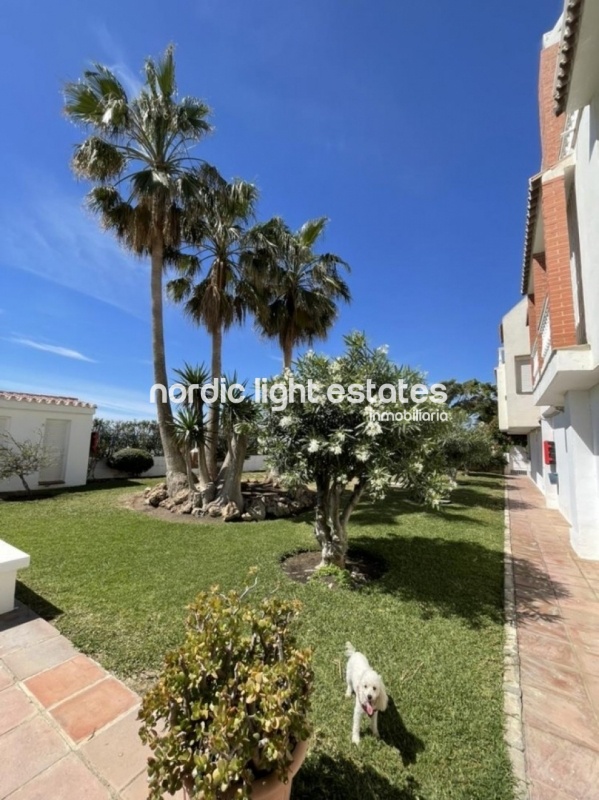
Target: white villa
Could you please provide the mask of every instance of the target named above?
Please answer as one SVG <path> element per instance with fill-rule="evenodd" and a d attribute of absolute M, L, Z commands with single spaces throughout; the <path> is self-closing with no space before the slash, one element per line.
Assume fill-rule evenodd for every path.
<path fill-rule="evenodd" d="M 92 426 L 95 406 L 76 398 L 0 391 L 0 432 L 6 431 L 17 441 L 36 440 L 42 435 L 45 448 L 52 454 L 52 462 L 37 473 L 27 477 L 30 488 L 35 489 L 58 485 L 65 486 L 77 486 L 86 484 Z M 0 481 L 0 492 L 20 491 L 24 488 L 18 478 Z"/>

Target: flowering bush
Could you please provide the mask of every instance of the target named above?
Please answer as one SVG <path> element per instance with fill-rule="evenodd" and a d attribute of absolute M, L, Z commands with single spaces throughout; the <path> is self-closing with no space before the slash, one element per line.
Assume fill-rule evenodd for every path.
<path fill-rule="evenodd" d="M 150 800 L 161 800 L 165 792 L 172 794 L 184 787 L 189 798 L 240 800 L 251 797 L 251 784 L 257 776 L 275 772 L 285 781 L 294 747 L 309 736 L 308 716 L 313 679 L 310 650 L 297 648 L 292 628 L 300 609 L 300 603 L 270 597 L 253 606 L 243 602 L 248 591 L 222 594 L 216 586 L 209 591 L 201 593 L 189 608 L 186 639 L 179 649 L 167 655 L 165 665 L 156 685 L 145 695 L 140 712 L 142 741 L 150 746 L 153 753 L 148 765 Z"/>
<path fill-rule="evenodd" d="M 419 499 L 435 508 L 446 495 L 451 485 L 440 446 L 446 424 L 433 418 L 447 409 L 427 396 L 415 402 L 409 393 L 406 403 L 399 399 L 385 403 L 376 394 L 384 384 L 396 385 L 401 381 L 410 388 L 423 383 L 423 375 L 409 368 L 395 365 L 388 357 L 386 348 L 370 349 L 363 334 L 354 333 L 346 337 L 346 353 L 335 359 L 310 353 L 297 360 L 295 372 L 287 371 L 274 382 L 286 385 L 289 395 L 292 381 L 296 390 L 291 402 L 284 411 L 277 410 L 279 403 L 267 403 L 260 444 L 271 465 L 288 485 L 315 482 L 317 491 L 315 535 L 322 549 L 322 563 L 344 566 L 347 549 L 347 523 L 358 501 L 365 492 L 375 498 L 381 498 L 391 483 L 398 483 L 412 490 Z M 357 402 L 348 394 L 339 402 L 332 402 L 326 396 L 333 383 L 347 388 L 371 386 L 371 399 Z M 436 412 L 431 421 L 395 419 L 397 412 L 413 411 L 416 405 L 424 418 L 427 412 Z M 311 380 L 317 402 L 302 402 L 298 387 L 307 385 Z M 375 414 L 383 412 L 392 418 L 379 422 Z M 351 490 L 345 500 L 345 489 Z"/>

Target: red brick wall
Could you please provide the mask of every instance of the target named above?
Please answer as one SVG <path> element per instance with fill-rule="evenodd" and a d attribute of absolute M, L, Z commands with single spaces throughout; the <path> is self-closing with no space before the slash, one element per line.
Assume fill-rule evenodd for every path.
<path fill-rule="evenodd" d="M 539 87 L 539 106 L 542 154 L 542 171 L 549 169 L 558 162 L 565 123 L 565 115 L 555 116 L 554 110 L 553 92 L 557 58 L 559 50 L 559 42 L 542 50 L 540 62 Z"/>
<path fill-rule="evenodd" d="M 574 346 L 577 342 L 574 315 L 570 260 L 570 249 L 567 216 L 567 203 L 564 177 L 560 176 L 542 185 L 542 212 L 544 228 L 546 289 L 549 299 L 549 306 L 552 348 L 556 348 Z M 535 272 L 535 298 L 537 290 L 537 276 Z M 537 308 L 540 314 L 540 306 L 537 302 Z"/>

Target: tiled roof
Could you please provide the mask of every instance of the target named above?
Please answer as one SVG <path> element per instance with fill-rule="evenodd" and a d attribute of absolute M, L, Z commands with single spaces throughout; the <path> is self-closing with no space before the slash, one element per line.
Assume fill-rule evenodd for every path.
<path fill-rule="evenodd" d="M 584 4 L 584 0 L 567 0 L 564 15 L 563 29 L 557 63 L 554 90 L 554 109 L 556 116 L 561 115 L 566 109 L 577 43 Z"/>
<path fill-rule="evenodd" d="M 528 203 L 526 224 L 524 254 L 522 272 L 521 293 L 526 294 L 528 290 L 528 285 L 531 259 L 534 240 L 537 212 L 539 203 L 541 183 L 541 175 L 538 174 L 529 180 Z"/>
<path fill-rule="evenodd" d="M 73 397 L 58 396 L 38 394 L 33 394 L 18 392 L 0 390 L 0 400 L 19 401 L 30 403 L 45 404 L 65 406 L 94 409 L 96 406 L 90 403 L 85 402 Z"/>

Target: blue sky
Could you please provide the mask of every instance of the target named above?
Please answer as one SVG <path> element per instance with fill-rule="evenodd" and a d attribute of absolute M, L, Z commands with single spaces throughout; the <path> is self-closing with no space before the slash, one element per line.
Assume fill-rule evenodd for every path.
<path fill-rule="evenodd" d="M 81 208 L 86 186 L 74 180 L 67 167 L 73 145 L 82 135 L 61 115 L 61 85 L 96 60 L 114 67 L 129 88 L 137 85 L 144 56 L 159 54 L 170 41 L 176 44 L 179 90 L 205 98 L 213 110 L 214 132 L 197 151 L 225 174 L 256 182 L 261 190 L 260 218 L 281 214 L 294 228 L 310 217 L 328 215 L 330 222 L 324 245 L 350 262 L 353 297 L 321 351 L 339 353 L 344 332 L 365 329 L 374 345 L 388 344 L 394 360 L 424 369 L 432 381 L 449 377 L 493 380 L 499 318 L 518 298 L 528 177 L 538 168 L 537 73 L 541 35 L 553 26 L 563 6 L 559 0 L 501 2 L 373 0 L 183 0 L 177 2 L 106 0 L 101 4 L 4 0 L 0 8 L 0 58 L 2 62 L 4 123 L 0 131 L 0 388 L 78 395 L 97 404 L 105 417 L 141 417 L 153 414 L 146 397 L 151 384 L 148 268 L 122 251 Z M 234 330 L 225 339 L 224 366 L 250 379 L 278 372 L 281 360 L 276 345 L 260 341 L 249 328 Z M 173 367 L 210 358 L 206 333 L 187 324 L 177 307 L 166 310 L 168 363 Z"/>

